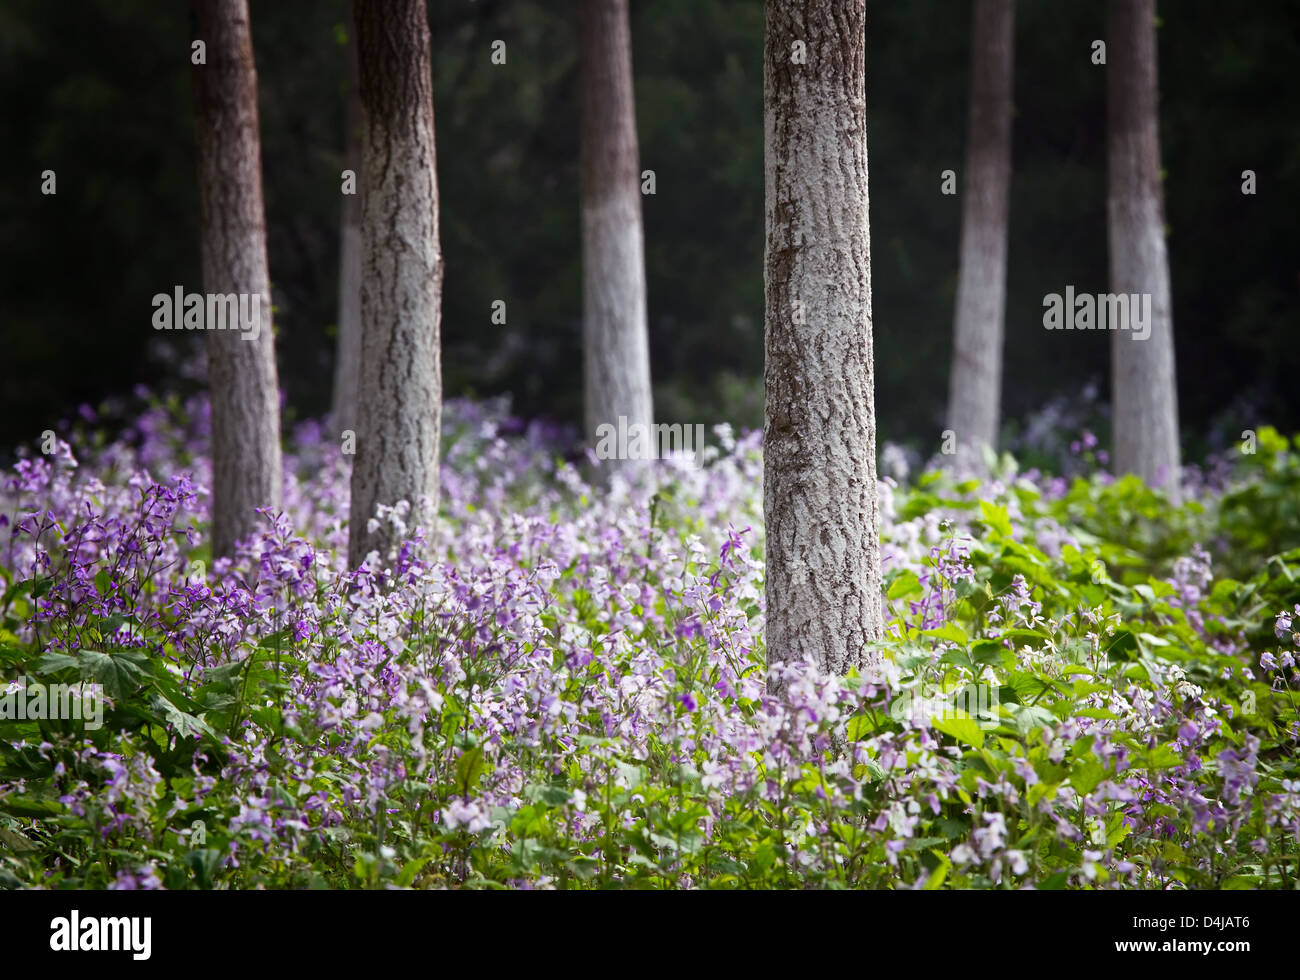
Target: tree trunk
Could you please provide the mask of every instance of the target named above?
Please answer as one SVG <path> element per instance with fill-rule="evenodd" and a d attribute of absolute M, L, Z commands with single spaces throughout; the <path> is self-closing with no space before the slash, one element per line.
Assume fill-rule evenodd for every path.
<path fill-rule="evenodd" d="M 1169 270 L 1165 243 L 1157 109 L 1156 13 L 1154 0 L 1110 0 L 1108 15 L 1108 219 L 1111 292 L 1151 296 L 1150 334 L 1144 340 L 1131 329 L 1112 330 L 1111 345 L 1113 423 L 1116 473 L 1135 472 L 1152 486 L 1163 486 L 1176 501 L 1179 497 L 1180 457 Z"/>
<path fill-rule="evenodd" d="M 764 510 L 766 530 L 766 641 L 768 666 L 808 659 L 839 673 L 869 660 L 866 644 L 881 638 L 882 594 L 879 555 L 864 76 L 865 0 L 767 0 L 765 48 L 765 195 L 766 201 Z M 782 685 L 769 674 L 769 689 L 779 691 Z"/>
<path fill-rule="evenodd" d="M 1014 0 L 974 0 L 972 36 L 971 93 L 966 165 L 963 183 L 962 234 L 947 424 L 956 436 L 959 465 L 981 467 L 984 446 L 996 448 L 999 425 L 1007 259 L 1008 202 L 1011 162 L 1011 134 L 1014 25 Z"/>
<path fill-rule="evenodd" d="M 628 426 L 654 423 L 649 360 L 642 209 L 627 0 L 581 0 L 579 16 L 581 111 L 581 206 L 584 286 L 584 372 L 586 437 L 595 446 L 598 426 L 605 423 L 618 427 L 620 417 L 626 417 Z"/>
<path fill-rule="evenodd" d="M 440 313 L 443 266 L 439 238 L 430 41 L 425 0 L 356 0 L 355 12 L 363 122 L 362 200 L 361 383 L 359 398 L 356 455 L 353 462 L 349 557 L 354 568 L 374 549 L 386 561 L 401 535 L 387 521 L 370 530 L 377 506 L 409 502 L 413 512 L 406 522 L 412 530 L 420 523 L 431 531 L 423 552 L 429 554 L 439 494 L 439 446 L 441 407 Z"/>
<path fill-rule="evenodd" d="M 257 296 L 261 315 L 255 330 L 207 330 L 213 471 L 211 532 L 213 556 L 230 556 L 237 541 L 253 531 L 259 519 L 255 508 L 282 506 L 282 480 L 278 383 L 273 340 L 261 172 L 257 87 L 247 0 L 193 0 L 194 23 L 206 47 L 206 63 L 191 66 L 195 105 L 203 283 L 206 294 Z"/>
<path fill-rule="evenodd" d="M 331 417 L 336 434 L 356 428 L 357 397 L 360 379 L 361 335 L 361 168 L 362 160 L 361 137 L 361 111 L 356 46 L 356 37 L 348 39 L 349 88 L 346 115 L 345 152 L 345 168 L 357 175 L 356 194 L 342 194 L 338 312 L 338 331 Z"/>

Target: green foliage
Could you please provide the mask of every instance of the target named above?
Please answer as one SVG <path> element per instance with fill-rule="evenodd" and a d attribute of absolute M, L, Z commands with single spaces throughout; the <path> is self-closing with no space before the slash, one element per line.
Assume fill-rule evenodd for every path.
<path fill-rule="evenodd" d="M 469 658 L 438 681 L 419 725 L 393 705 L 341 726 L 288 703 L 293 679 L 340 662 L 338 649 L 303 646 L 285 629 L 248 642 L 240 658 L 191 672 L 162 650 L 162 633 L 114 646 L 123 629 L 148 629 L 119 615 L 85 626 L 98 649 L 53 653 L 13 632 L 52 579 L 5 577 L 0 658 L 6 676 L 29 675 L 50 683 L 96 679 L 111 700 L 101 729 L 83 732 L 64 721 L 0 721 L 0 780 L 22 779 L 23 792 L 0 798 L 0 883 L 101 888 L 123 869 L 152 861 L 167 887 L 503 887 L 523 882 L 563 888 L 980 887 L 1294 887 L 1300 875 L 1296 842 L 1299 710 L 1287 671 L 1257 663 L 1296 644 L 1272 619 L 1300 603 L 1300 549 L 1269 556 L 1242 578 L 1214 577 L 1197 540 L 1237 542 L 1246 556 L 1284 526 L 1297 461 L 1291 447 L 1268 431 L 1231 493 L 1174 510 L 1136 480 L 1080 479 L 1057 497 L 1015 478 L 993 491 L 932 473 L 892 497 L 898 514 L 948 515 L 930 555 L 887 576 L 892 622 L 879 650 L 884 671 L 855 671 L 842 682 L 845 699 L 804 691 L 813 725 L 776 713 L 765 743 L 741 755 L 753 778 L 724 783 L 706 745 L 719 718 L 757 718 L 773 709 L 742 689 L 698 708 L 722 675 L 699 640 L 684 639 L 674 616 L 643 628 L 642 640 L 674 650 L 663 720 L 636 754 L 592 715 L 580 736 L 496 737 L 479 692 L 499 682 L 505 668 L 491 657 Z M 419 609 L 390 665 L 402 675 L 454 640 L 460 627 Z M 378 808 L 358 806 L 350 773 L 373 758 L 407 759 L 405 777 L 387 784 Z M 598 646 L 611 627 L 574 564 L 560 571 L 551 593 L 569 597 Z M 607 661 L 596 659 L 561 676 L 552 694 L 581 721 L 593 687 L 609 682 Z M 289 848 L 260 836 L 258 817 L 301 811 L 308 798 L 339 820 L 317 820 Z M 665 492 L 652 520 L 664 535 L 693 534 L 682 502 Z M 229 766 L 230 753 L 256 746 L 262 767 L 256 794 Z M 735 566 L 690 557 L 682 571 L 737 587 Z M 519 781 L 512 805 L 475 803 L 507 770 Z M 760 648 L 736 653 L 737 676 L 762 675 Z M 924 697 L 955 708 L 917 723 L 914 708 Z M 569 661 L 557 619 L 549 613 L 557 667 Z M 806 755 L 779 748 L 822 735 Z M 491 651 L 505 640 L 465 625 Z M 994 697 L 959 702 L 954 699 L 980 685 Z M 64 803 L 78 779 L 96 791 Z M 363 750 L 336 751 L 361 733 Z M 832 704 L 854 706 L 835 722 Z"/>

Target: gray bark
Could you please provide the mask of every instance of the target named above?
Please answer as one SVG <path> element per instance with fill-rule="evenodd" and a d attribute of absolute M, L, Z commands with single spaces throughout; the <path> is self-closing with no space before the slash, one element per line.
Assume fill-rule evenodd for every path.
<path fill-rule="evenodd" d="M 1137 340 L 1131 330 L 1113 330 L 1111 337 L 1112 396 L 1116 473 L 1131 472 L 1179 497 L 1180 457 L 1170 281 L 1164 229 L 1157 103 L 1157 50 L 1154 0 L 1110 0 L 1108 15 L 1108 219 L 1111 292 L 1151 295 L 1150 336 Z"/>
<path fill-rule="evenodd" d="M 342 195 L 340 231 L 340 254 L 337 343 L 331 416 L 335 434 L 356 428 L 357 397 L 360 381 L 361 332 L 361 184 L 362 160 L 361 137 L 361 110 L 355 36 L 348 41 L 349 87 L 346 117 L 345 150 L 345 167 L 357 174 L 357 194 Z"/>
<path fill-rule="evenodd" d="M 439 491 L 439 447 L 441 406 L 440 321 L 443 266 L 439 240 L 430 39 L 424 0 L 356 0 L 355 12 L 363 122 L 361 369 L 356 455 L 353 462 L 349 560 L 355 567 L 374 549 L 387 561 L 398 538 L 386 523 L 371 531 L 367 526 L 378 505 L 412 504 L 411 529 L 420 523 L 431 530 L 424 551 L 429 554 Z"/>
<path fill-rule="evenodd" d="M 767 0 L 765 48 L 765 198 L 766 202 L 764 511 L 766 531 L 766 641 L 768 666 L 811 658 L 824 669 L 842 672 L 871 658 L 865 646 L 882 635 L 882 594 L 879 555 L 864 73 L 865 0 Z M 792 64 L 792 44 L 806 44 L 806 64 Z M 781 690 L 770 675 L 769 688 Z"/>
<path fill-rule="evenodd" d="M 282 506 L 282 481 L 278 384 L 272 329 L 261 171 L 257 87 L 247 0 L 194 0 L 192 9 L 199 36 L 206 44 L 206 64 L 192 66 L 195 111 L 203 283 L 206 294 L 243 294 L 260 297 L 260 327 L 254 340 L 238 330 L 207 330 L 213 466 L 211 535 L 214 557 L 231 555 L 238 540 L 253 532 L 259 520 L 255 508 Z"/>
<path fill-rule="evenodd" d="M 959 465 L 981 467 L 984 445 L 996 449 L 999 426 L 1007 260 L 1008 202 L 1011 165 L 1011 127 L 1013 86 L 1014 0 L 974 0 L 972 36 L 971 92 L 966 168 L 963 178 L 962 233 L 947 424 L 956 436 Z"/>
<path fill-rule="evenodd" d="M 629 424 L 652 425 L 653 414 L 648 337 L 641 192 L 627 0 L 582 0 L 579 12 L 579 38 L 581 86 L 581 205 L 584 315 L 583 322 L 585 419 L 588 444 L 595 445 L 598 426 L 605 423 L 617 426 L 622 415 Z"/>

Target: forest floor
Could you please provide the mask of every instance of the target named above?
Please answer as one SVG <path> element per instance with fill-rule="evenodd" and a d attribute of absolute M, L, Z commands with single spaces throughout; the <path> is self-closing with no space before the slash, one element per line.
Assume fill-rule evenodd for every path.
<path fill-rule="evenodd" d="M 203 543 L 208 477 L 205 404 L 154 401 L 130 429 L 111 439 L 80 422 L 52 454 L 22 458 L 0 488 L 0 671 L 0 885 L 55 887 L 781 887 L 1294 888 L 1300 874 L 1300 720 L 1295 699 L 1300 618 L 1300 447 L 1264 428 L 1256 452 L 1218 461 L 1190 483 L 1180 508 L 1132 478 L 1114 479 L 1076 446 L 1077 477 L 1020 471 L 1008 456 L 989 480 L 960 482 L 939 468 L 881 482 L 882 561 L 888 598 L 886 635 L 847 678 L 792 668 L 783 700 L 765 693 L 761 436 L 716 428 L 700 465 L 669 461 L 596 492 L 543 427 L 509 419 L 500 404 L 451 402 L 445 412 L 441 515 L 427 563 L 408 545 L 390 560 L 347 571 L 348 461 L 317 424 L 300 425 L 288 443 L 284 508 L 230 560 L 212 560 Z"/>

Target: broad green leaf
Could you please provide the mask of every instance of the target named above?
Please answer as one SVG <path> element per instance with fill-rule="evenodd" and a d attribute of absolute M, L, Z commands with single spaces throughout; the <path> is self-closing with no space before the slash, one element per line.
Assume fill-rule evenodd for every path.
<path fill-rule="evenodd" d="M 959 741 L 980 749 L 984 743 L 984 732 L 976 721 L 963 712 L 956 712 L 954 717 L 934 717 L 930 719 L 932 727 Z"/>
<path fill-rule="evenodd" d="M 888 588 L 887 597 L 892 600 L 924 596 L 924 589 L 917 575 L 910 570 L 903 570 L 891 583 Z"/>
<path fill-rule="evenodd" d="M 981 499 L 980 504 L 981 519 L 999 536 L 1010 538 L 1013 534 L 1011 522 L 1006 508 Z"/>
<path fill-rule="evenodd" d="M 457 785 L 462 793 L 469 793 L 474 791 L 485 767 L 485 762 L 482 747 L 476 747 L 461 754 L 456 763 L 456 773 Z"/>
<path fill-rule="evenodd" d="M 939 627 L 926 629 L 921 631 L 922 635 L 957 643 L 965 646 L 969 641 L 967 634 L 956 623 L 948 622 Z"/>
<path fill-rule="evenodd" d="M 951 860 L 943 852 L 936 850 L 929 852 L 938 859 L 939 863 L 926 881 L 923 890 L 937 890 L 942 886 L 952 866 Z"/>
<path fill-rule="evenodd" d="M 110 653 L 88 650 L 82 650 L 74 656 L 56 653 L 48 653 L 38 661 L 37 669 L 48 673 L 73 666 L 80 671 L 83 677 L 88 677 L 102 686 L 109 697 L 116 699 L 134 692 L 144 680 L 149 662 L 147 655 L 138 651 L 115 651 Z"/>
<path fill-rule="evenodd" d="M 847 727 L 847 735 L 850 741 L 858 741 L 877 729 L 876 723 L 870 715 L 864 714 L 859 714 L 850 718 Z"/>

